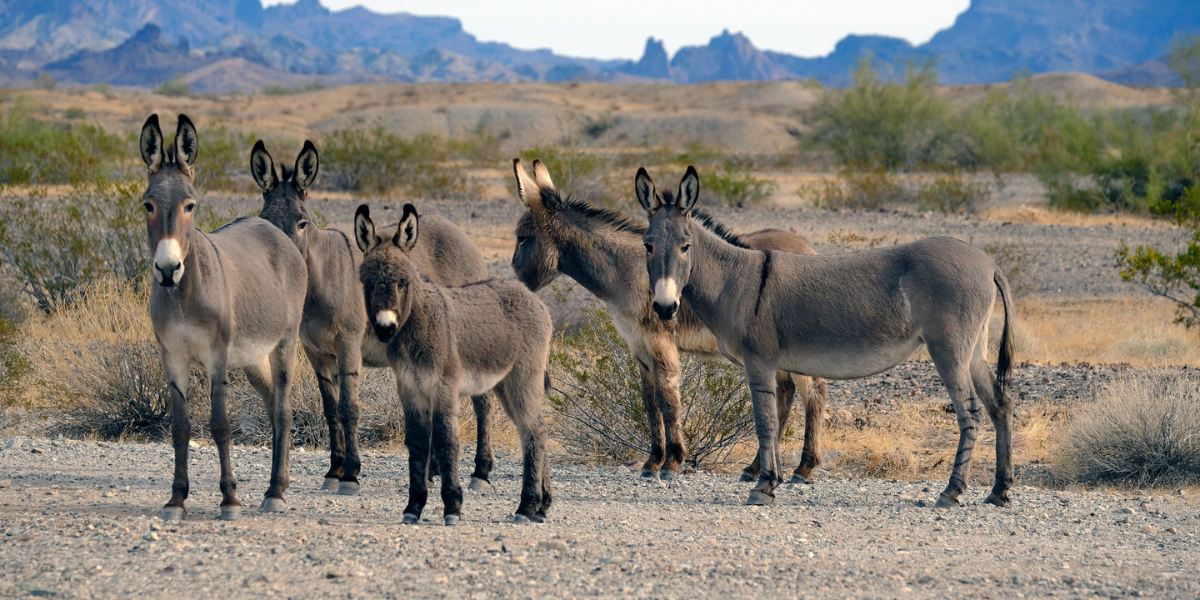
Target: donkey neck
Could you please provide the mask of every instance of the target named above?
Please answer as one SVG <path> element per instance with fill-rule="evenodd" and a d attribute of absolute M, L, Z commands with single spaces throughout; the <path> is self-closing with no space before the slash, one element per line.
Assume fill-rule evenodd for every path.
<path fill-rule="evenodd" d="M 752 305 L 761 291 L 759 280 L 767 256 L 762 252 L 734 246 L 698 223 L 693 223 L 693 257 L 687 285 L 681 290 L 681 294 L 700 320 L 714 332 L 727 328 L 728 320 L 722 317 L 729 314 L 736 306 L 744 306 L 747 301 Z M 753 281 L 754 285 L 750 285 L 749 272 L 754 274 Z"/>
<path fill-rule="evenodd" d="M 610 303 L 620 300 L 622 296 L 621 291 L 644 289 L 648 295 L 649 286 L 648 278 L 642 269 L 622 268 L 626 265 L 640 263 L 643 259 L 640 236 L 617 230 L 602 230 L 582 226 L 565 219 L 559 219 L 562 230 L 553 237 L 560 257 L 559 266 L 562 272 L 573 279 L 602 301 Z"/>

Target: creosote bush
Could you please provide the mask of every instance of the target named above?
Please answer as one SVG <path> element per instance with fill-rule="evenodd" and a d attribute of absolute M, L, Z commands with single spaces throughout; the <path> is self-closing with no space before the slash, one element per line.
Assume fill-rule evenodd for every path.
<path fill-rule="evenodd" d="M 881 208 L 909 207 L 950 214 L 972 213 L 991 193 L 991 187 L 987 182 L 971 181 L 961 173 L 940 173 L 924 179 L 912 178 L 904 179 L 880 167 L 866 170 L 843 169 L 837 178 L 826 178 L 814 185 L 806 185 L 799 188 L 796 193 L 804 198 L 811 198 L 814 206 L 842 210 L 877 210 Z"/>
<path fill-rule="evenodd" d="M 1200 381 L 1183 373 L 1162 371 L 1118 379 L 1098 390 L 1094 403 L 1078 411 L 1059 449 L 1056 464 L 1056 475 L 1064 481 L 1088 484 L 1111 484 L 1142 487 L 1158 487 L 1200 483 Z"/>
<path fill-rule="evenodd" d="M 572 455 L 585 461 L 618 462 L 645 457 L 650 451 L 650 434 L 641 394 L 641 378 L 636 364 L 606 311 L 601 308 L 591 308 L 576 333 L 563 333 L 551 351 L 550 368 L 552 387 L 549 402 L 557 417 L 557 436 Z M 718 468 L 727 466 L 737 445 L 752 438 L 754 431 L 753 414 L 741 369 L 723 361 L 702 360 L 682 354 L 680 385 L 683 433 L 689 464 L 696 468 Z"/>
<path fill-rule="evenodd" d="M 6 114 L 0 114 L 0 184 L 14 184 L 19 185 L 79 182 L 105 175 L 131 152 L 128 140 L 109 133 L 97 126 L 85 124 L 62 125 L 34 119 L 34 107 L 19 96 Z"/>
<path fill-rule="evenodd" d="M 463 142 L 454 142 L 426 134 L 404 139 L 380 126 L 368 129 L 364 128 L 337 130 L 323 137 L 318 143 L 322 157 L 322 179 L 325 186 L 354 192 L 361 195 L 383 195 L 400 190 L 415 198 L 444 199 L 461 199 L 477 196 L 482 189 L 480 184 L 468 174 L 462 162 L 496 152 L 491 147 L 498 143 L 486 136 Z"/>

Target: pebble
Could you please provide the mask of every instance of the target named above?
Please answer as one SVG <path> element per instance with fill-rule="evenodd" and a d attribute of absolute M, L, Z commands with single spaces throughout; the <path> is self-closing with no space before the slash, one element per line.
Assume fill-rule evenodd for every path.
<path fill-rule="evenodd" d="M 20 448 L 22 445 L 22 439 L 19 437 L 11 437 L 7 442 L 5 446 L 5 450 L 11 450 Z"/>

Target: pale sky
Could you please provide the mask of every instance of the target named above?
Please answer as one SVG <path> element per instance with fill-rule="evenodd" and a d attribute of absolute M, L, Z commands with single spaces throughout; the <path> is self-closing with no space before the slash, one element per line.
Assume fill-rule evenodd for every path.
<path fill-rule="evenodd" d="M 360 4 L 380 13 L 405 12 L 429 16 L 451 16 L 462 20 L 465 30 L 481 41 L 500 41 L 522 49 L 549 48 L 558 54 L 599 59 L 640 58 L 647 36 L 662 39 L 671 55 L 681 46 L 705 44 L 723 29 L 744 33 L 759 48 L 809 57 L 831 53 L 837 41 L 848 34 L 880 34 L 904 38 L 917 45 L 929 40 L 937 31 L 951 26 L 956 16 L 968 8 L 969 0 L 764 0 L 737 2 L 710 0 L 594 0 L 588 3 L 541 0 L 510 2 L 491 0 L 444 0 L 435 3 L 406 0 L 321 0 L 322 4 L 336 11 Z M 265 5 L 284 4 L 294 1 L 264 0 Z"/>

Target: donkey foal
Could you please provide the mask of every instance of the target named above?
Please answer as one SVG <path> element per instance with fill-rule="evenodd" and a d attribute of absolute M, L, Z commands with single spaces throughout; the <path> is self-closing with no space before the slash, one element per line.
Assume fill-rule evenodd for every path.
<path fill-rule="evenodd" d="M 524 455 L 524 473 L 521 500 L 515 516 L 515 522 L 543 521 L 551 502 L 546 456 L 546 435 L 542 419 L 546 370 L 553 324 L 547 309 L 535 295 L 517 282 L 488 280 L 459 287 L 441 287 L 422 277 L 410 257 L 419 235 L 419 218 L 412 204 L 406 204 L 396 234 L 386 242 L 377 236 L 366 205 L 359 206 L 355 218 L 356 239 L 365 256 L 360 271 L 368 313 L 378 339 L 387 344 L 387 355 L 396 376 L 398 390 L 405 414 L 405 443 L 409 451 L 410 499 L 404 511 L 404 523 L 417 523 L 428 498 L 426 471 L 431 441 L 441 472 L 441 490 L 446 525 L 455 525 L 461 517 L 462 491 L 458 480 L 459 438 L 458 408 L 460 394 L 478 395 L 492 389 L 519 431 Z"/>

